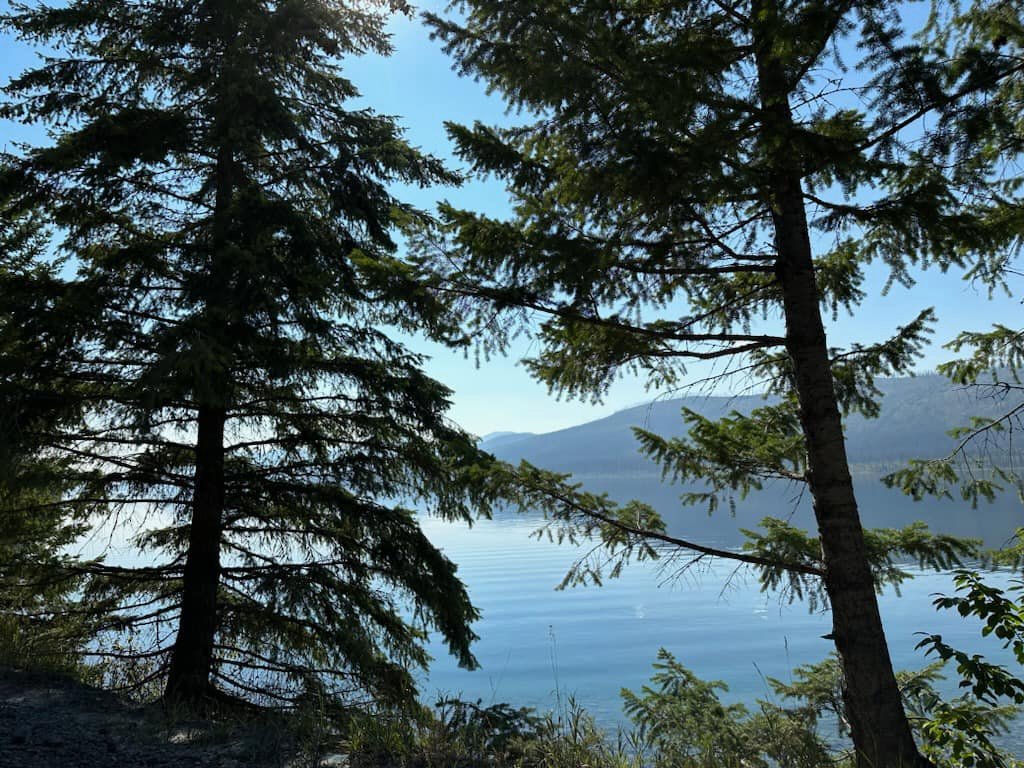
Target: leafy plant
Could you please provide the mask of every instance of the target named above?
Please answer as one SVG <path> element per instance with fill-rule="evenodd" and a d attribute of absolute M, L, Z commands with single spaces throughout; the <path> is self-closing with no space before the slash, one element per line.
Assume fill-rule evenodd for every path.
<path fill-rule="evenodd" d="M 1008 723 L 1018 711 L 1013 705 L 1024 705 L 1024 681 L 1018 672 L 988 661 L 979 654 L 968 654 L 949 645 L 940 635 L 932 634 L 923 638 L 917 646 L 945 662 L 955 663 L 960 686 L 970 693 L 949 701 L 935 700 L 921 729 L 929 753 L 935 759 L 961 765 L 989 768 L 1024 765 L 998 749 L 992 742 L 993 734 L 1006 730 Z M 982 621 L 981 636 L 993 637 L 1012 653 L 1018 664 L 1024 665 L 1024 601 L 1015 595 L 1024 595 L 1024 580 L 1012 580 L 1006 591 L 986 583 L 978 571 L 958 570 L 954 577 L 956 595 L 938 595 L 933 602 L 939 610 L 955 610 L 964 618 L 976 618 Z"/>

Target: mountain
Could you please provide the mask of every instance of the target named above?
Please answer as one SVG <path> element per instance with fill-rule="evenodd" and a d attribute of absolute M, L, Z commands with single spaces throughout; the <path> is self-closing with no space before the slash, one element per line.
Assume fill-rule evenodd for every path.
<path fill-rule="evenodd" d="M 650 461 L 638 453 L 633 428 L 638 427 L 664 436 L 680 436 L 686 433 L 681 413 L 685 407 L 710 418 L 719 418 L 733 411 L 747 413 L 774 400 L 756 396 L 704 396 L 662 400 L 626 409 L 604 418 L 554 432 L 539 434 L 504 432 L 493 433 L 483 439 L 482 446 L 500 458 L 513 461 L 524 459 L 549 469 L 585 475 L 654 471 Z M 918 377 L 879 380 L 878 385 L 883 394 L 881 417 L 870 420 L 856 413 L 846 421 L 847 449 L 852 464 L 894 464 L 913 458 L 935 458 L 949 453 L 958 442 L 947 433 L 952 429 L 969 423 L 973 416 L 992 417 L 1004 412 L 1019 400 L 991 397 L 951 385 L 946 378 L 936 375 L 923 375 Z"/>
<path fill-rule="evenodd" d="M 533 433 L 525 433 L 506 431 L 500 431 L 487 434 L 481 438 L 481 444 L 487 446 L 487 450 L 492 452 L 499 446 L 504 447 L 509 445 L 522 439 L 537 436 Z"/>
<path fill-rule="evenodd" d="M 684 488 L 662 482 L 660 468 L 640 453 L 632 428 L 638 427 L 666 436 L 682 436 L 686 428 L 680 413 L 684 407 L 714 419 L 733 411 L 746 413 L 771 401 L 759 396 L 702 396 L 663 400 L 627 409 L 591 422 L 546 434 L 498 433 L 483 440 L 482 446 L 499 458 L 513 462 L 523 460 L 554 471 L 571 473 L 590 490 L 604 491 L 620 502 L 638 498 L 656 507 L 677 532 L 714 537 L 718 541 L 737 541 L 739 527 L 753 527 L 765 515 L 788 518 L 806 527 L 812 523 L 809 502 L 793 484 L 779 484 L 740 503 L 734 519 L 724 512 L 709 518 L 703 510 L 683 509 L 678 499 Z M 883 394 L 881 416 L 875 420 L 852 414 L 846 421 L 847 446 L 866 526 L 899 526 L 921 518 L 937 529 L 960 535 L 979 536 L 998 544 L 1024 521 L 1024 509 L 1012 493 L 975 511 L 966 504 L 946 501 L 915 502 L 896 491 L 886 489 L 877 478 L 911 458 L 936 458 L 948 454 L 958 443 L 947 431 L 970 423 L 972 417 L 994 417 L 1008 410 L 1022 398 L 993 397 L 991 391 L 964 390 L 937 374 L 877 381 Z"/>

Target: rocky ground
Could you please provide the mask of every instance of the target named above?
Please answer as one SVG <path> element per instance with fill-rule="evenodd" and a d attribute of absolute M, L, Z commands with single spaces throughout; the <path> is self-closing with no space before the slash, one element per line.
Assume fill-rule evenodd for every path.
<path fill-rule="evenodd" d="M 301 755 L 283 729 L 267 722 L 228 726 L 213 722 L 173 722 L 160 707 L 131 706 L 108 692 L 55 676 L 0 669 L 0 768 L 247 768 L 296 768 L 344 764 L 337 756 L 312 758 Z"/>

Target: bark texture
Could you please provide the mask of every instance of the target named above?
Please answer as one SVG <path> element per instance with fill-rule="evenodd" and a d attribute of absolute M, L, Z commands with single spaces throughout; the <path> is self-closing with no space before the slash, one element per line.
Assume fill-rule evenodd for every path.
<path fill-rule="evenodd" d="M 795 134 L 787 70 L 774 51 L 774 34 L 779 14 L 774 0 L 753 2 L 754 17 L 761 20 L 755 40 L 764 129 L 763 140 L 767 164 L 768 188 L 763 191 L 771 200 L 778 258 L 776 271 L 782 295 L 786 327 L 786 347 L 791 363 L 808 453 L 808 483 L 822 548 L 825 588 L 831 604 L 834 640 L 844 675 L 844 698 L 859 768 L 923 768 L 932 764 L 918 752 L 903 705 L 884 633 L 850 472 L 822 317 L 801 181 L 800 156 L 791 150 L 787 137 Z"/>

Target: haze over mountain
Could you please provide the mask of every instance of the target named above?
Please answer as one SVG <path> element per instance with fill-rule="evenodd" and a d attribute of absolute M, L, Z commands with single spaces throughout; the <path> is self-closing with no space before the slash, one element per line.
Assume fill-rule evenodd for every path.
<path fill-rule="evenodd" d="M 487 435 L 481 445 L 500 459 L 512 462 L 523 460 L 553 471 L 570 473 L 589 490 L 606 492 L 619 502 L 635 498 L 651 503 L 666 519 L 673 531 L 734 544 L 740 540 L 739 528 L 752 528 L 764 516 L 788 518 L 805 527 L 811 524 L 811 510 L 798 485 L 782 482 L 739 503 L 734 519 L 725 511 L 709 517 L 703 509 L 683 509 L 678 497 L 685 489 L 662 480 L 660 468 L 639 452 L 633 428 L 638 427 L 665 436 L 682 436 L 686 426 L 680 414 L 684 406 L 713 419 L 734 411 L 745 413 L 770 401 L 757 396 L 696 396 L 662 400 L 621 411 L 602 419 L 546 434 L 503 432 Z M 871 527 L 897 527 L 921 519 L 937 530 L 985 538 L 989 544 L 1000 544 L 1017 526 L 1024 526 L 1024 509 L 1014 493 L 1008 491 L 994 503 L 972 510 L 967 503 L 931 500 L 919 503 L 883 486 L 878 478 L 912 458 L 937 458 L 948 454 L 959 442 L 947 432 L 970 423 L 972 417 L 993 417 L 1004 413 L 1021 400 L 1019 393 L 997 394 L 991 388 L 965 389 L 936 374 L 877 381 L 883 394 L 881 416 L 875 420 L 852 414 L 846 421 L 847 444 L 864 522 Z M 1014 460 L 1005 450 L 1005 439 L 993 448 L 1002 461 Z"/>

